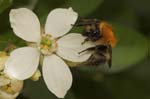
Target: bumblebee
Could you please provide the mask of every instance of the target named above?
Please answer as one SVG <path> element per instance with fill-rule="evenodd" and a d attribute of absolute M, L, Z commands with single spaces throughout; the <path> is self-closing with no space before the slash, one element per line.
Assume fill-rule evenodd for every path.
<path fill-rule="evenodd" d="M 95 47 L 93 47 L 86 49 L 83 51 L 79 52 L 79 54 L 85 51 L 92 51 L 93 53 L 89 59 L 87 60 L 87 64 L 96 65 L 96 66 L 100 64 L 107 63 L 108 63 L 109 67 L 111 67 L 112 63 L 112 49 L 116 44 L 116 38 L 114 34 L 112 26 L 107 23 L 108 22 L 101 21 L 97 19 L 79 19 L 74 26 L 85 26 L 85 30 L 82 35 L 86 37 L 86 38 L 82 44 L 86 43 L 88 41 L 93 41 L 91 42 L 95 43 Z"/>

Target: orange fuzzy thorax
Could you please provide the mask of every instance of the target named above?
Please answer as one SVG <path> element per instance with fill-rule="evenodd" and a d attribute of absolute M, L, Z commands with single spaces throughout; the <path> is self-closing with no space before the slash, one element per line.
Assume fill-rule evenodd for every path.
<path fill-rule="evenodd" d="M 107 44 L 110 44 L 112 46 L 110 47 L 115 47 L 117 40 L 113 32 L 112 26 L 105 22 L 101 22 L 99 26 L 100 29 L 102 34 L 102 38 L 96 42 L 98 43 L 99 42 Z"/>

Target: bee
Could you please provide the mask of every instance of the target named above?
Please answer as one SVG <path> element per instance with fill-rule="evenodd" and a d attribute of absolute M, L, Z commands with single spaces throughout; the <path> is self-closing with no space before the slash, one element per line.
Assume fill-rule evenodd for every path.
<path fill-rule="evenodd" d="M 112 26 L 106 22 L 98 20 L 99 19 L 79 19 L 75 24 L 74 26 L 85 26 L 85 30 L 82 35 L 86 37 L 86 38 L 82 44 L 87 43 L 85 42 L 90 41 L 94 43 L 95 45 L 95 46 L 84 50 L 80 52 L 79 53 L 79 54 L 86 51 L 91 51 L 92 53 L 91 57 L 87 60 L 87 64 L 93 65 L 97 65 L 96 66 L 100 64 L 107 63 L 108 63 L 109 67 L 111 67 L 112 63 L 112 48 L 116 45 L 116 41 L 117 41 L 115 36 L 113 30 Z"/>

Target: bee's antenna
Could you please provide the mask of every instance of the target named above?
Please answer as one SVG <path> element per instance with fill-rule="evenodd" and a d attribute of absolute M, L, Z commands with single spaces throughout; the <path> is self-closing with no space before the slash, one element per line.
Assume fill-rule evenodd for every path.
<path fill-rule="evenodd" d="M 88 19 L 79 17 L 75 24 L 72 24 L 72 26 L 83 26 L 95 24 L 99 24 L 100 20 L 96 19 Z"/>

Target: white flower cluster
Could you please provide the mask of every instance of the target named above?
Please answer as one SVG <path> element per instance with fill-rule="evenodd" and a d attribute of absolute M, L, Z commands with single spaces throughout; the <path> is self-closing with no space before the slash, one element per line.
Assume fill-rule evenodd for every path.
<path fill-rule="evenodd" d="M 23 86 L 23 82 L 22 80 L 18 80 L 14 78 L 10 78 L 8 75 L 3 72 L 5 65 L 5 63 L 8 57 L 6 53 L 4 52 L 0 52 L 0 99 L 15 99 L 19 94 Z"/>
<path fill-rule="evenodd" d="M 17 83 L 23 84 L 23 80 L 29 79 L 30 78 L 34 80 L 38 80 L 38 78 L 42 75 L 46 84 L 49 90 L 58 97 L 63 99 L 67 92 L 70 88 L 72 84 L 72 75 L 70 70 L 64 60 L 66 60 L 72 62 L 83 62 L 87 60 L 91 55 L 91 53 L 87 53 L 79 54 L 81 51 L 93 46 L 91 43 L 82 44 L 82 42 L 86 39 L 81 34 L 77 33 L 72 33 L 66 34 L 72 29 L 72 25 L 77 21 L 78 15 L 72 8 L 67 9 L 63 8 L 58 8 L 51 11 L 48 15 L 44 29 L 44 31 L 42 31 L 40 23 L 37 16 L 30 10 L 25 8 L 20 8 L 18 9 L 12 9 L 9 14 L 10 18 L 10 23 L 15 35 L 21 38 L 27 42 L 30 43 L 34 44 L 34 46 L 28 46 L 20 48 L 18 48 L 12 51 L 5 64 L 5 65 L 4 73 L 10 77 L 3 81 L 5 82 L 6 80 L 6 84 L 13 84 L 14 80 L 12 79 L 17 79 Z M 42 74 L 39 72 L 38 68 L 40 61 L 42 65 Z M 6 79 L 3 75 L 0 79 Z M 21 90 L 17 91 L 19 90 L 15 91 L 15 92 L 19 92 Z"/>

